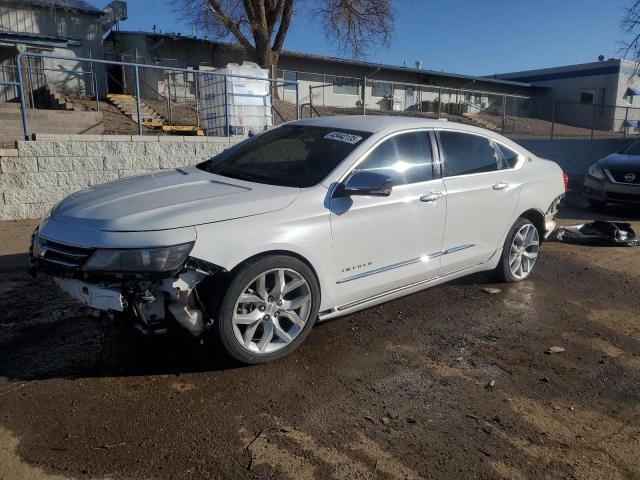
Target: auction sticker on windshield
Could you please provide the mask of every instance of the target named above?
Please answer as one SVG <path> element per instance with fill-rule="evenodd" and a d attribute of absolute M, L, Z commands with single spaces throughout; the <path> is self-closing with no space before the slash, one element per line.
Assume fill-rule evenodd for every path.
<path fill-rule="evenodd" d="M 340 141 L 352 144 L 355 144 L 362 140 L 362 137 L 355 135 L 345 133 L 341 132 L 330 132 L 323 138 L 327 139 Z"/>

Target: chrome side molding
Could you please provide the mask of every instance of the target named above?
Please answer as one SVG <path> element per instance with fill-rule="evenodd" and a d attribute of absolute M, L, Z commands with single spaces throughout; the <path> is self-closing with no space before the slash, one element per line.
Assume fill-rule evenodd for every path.
<path fill-rule="evenodd" d="M 436 252 L 426 255 L 388 265 L 354 275 L 339 280 L 335 283 L 341 284 L 373 275 L 406 266 L 425 261 L 470 248 L 476 245 L 472 244 L 466 244 L 447 249 L 439 252 Z"/>

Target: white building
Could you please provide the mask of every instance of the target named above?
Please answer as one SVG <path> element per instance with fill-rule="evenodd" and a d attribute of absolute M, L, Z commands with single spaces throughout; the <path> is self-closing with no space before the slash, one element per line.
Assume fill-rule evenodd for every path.
<path fill-rule="evenodd" d="M 0 81 L 16 81 L 16 57 L 19 52 L 30 52 L 72 57 L 85 57 L 102 58 L 103 35 L 119 21 L 127 18 L 126 2 L 122 1 L 112 1 L 103 11 L 83 0 L 1 0 L 0 5 Z M 93 80 L 90 72 L 93 68 L 86 62 L 30 59 L 28 70 L 33 90 L 46 87 L 67 93 L 82 94 L 89 94 L 93 92 Z M 0 101 L 13 101 L 18 96 L 14 87 L 0 87 Z M 95 70 L 100 83 L 104 83 L 104 69 L 96 66 Z M 24 73 L 28 73 L 25 66 Z"/>
<path fill-rule="evenodd" d="M 640 116 L 640 88 L 640 78 L 635 74 L 637 67 L 636 63 L 621 59 L 611 59 L 605 60 L 601 57 L 600 61 L 596 62 L 499 74 L 487 77 L 527 83 L 534 85 L 549 87 L 545 90 L 541 90 L 536 102 L 540 118 L 550 118 L 555 108 L 555 121 L 581 127 L 605 130 L 621 131 L 626 126 L 636 130 Z"/>

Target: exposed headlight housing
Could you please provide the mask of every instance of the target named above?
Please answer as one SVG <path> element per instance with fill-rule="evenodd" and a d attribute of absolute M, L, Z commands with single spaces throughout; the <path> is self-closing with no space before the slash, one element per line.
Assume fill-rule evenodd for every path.
<path fill-rule="evenodd" d="M 597 162 L 588 169 L 588 173 L 590 176 L 601 180 L 605 178 L 605 176 L 602 170 L 599 166 Z"/>
<path fill-rule="evenodd" d="M 98 249 L 85 263 L 81 269 L 89 271 L 114 272 L 157 273 L 172 271 L 180 267 L 186 260 L 195 243 L 191 242 L 174 246 L 138 249 Z"/>

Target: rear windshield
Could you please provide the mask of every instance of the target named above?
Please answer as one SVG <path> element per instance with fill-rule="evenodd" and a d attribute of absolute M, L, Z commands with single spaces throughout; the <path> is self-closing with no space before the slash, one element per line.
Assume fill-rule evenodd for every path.
<path fill-rule="evenodd" d="M 623 148 L 620 152 L 620 153 L 630 155 L 640 155 L 640 140 L 636 140 Z"/>
<path fill-rule="evenodd" d="M 201 169 L 212 173 L 253 182 L 301 188 L 314 186 L 320 182 L 372 133 L 366 132 L 310 126 L 286 125 L 266 132 L 241 143 L 196 166 Z"/>

